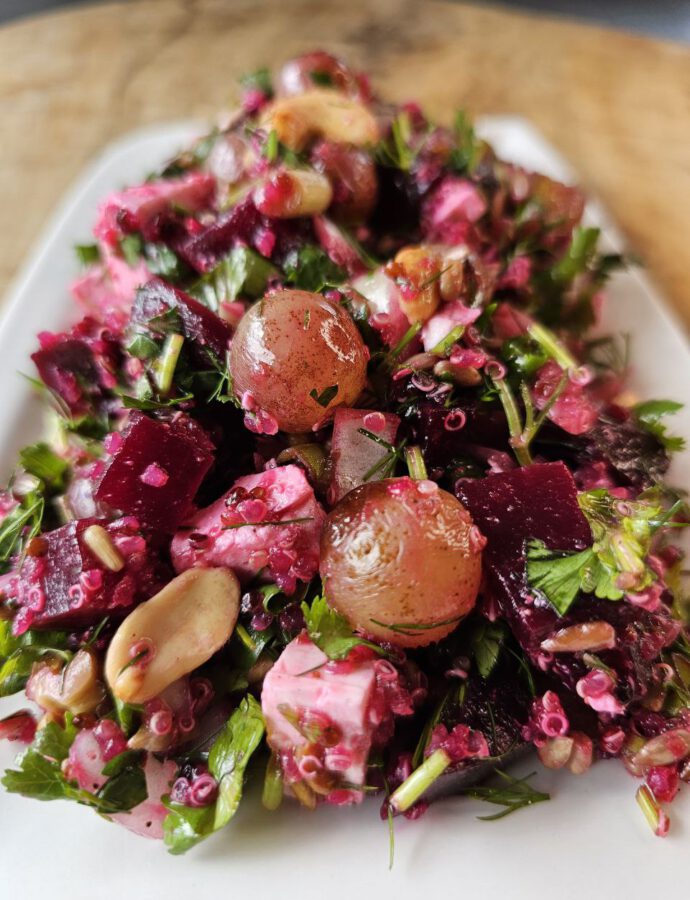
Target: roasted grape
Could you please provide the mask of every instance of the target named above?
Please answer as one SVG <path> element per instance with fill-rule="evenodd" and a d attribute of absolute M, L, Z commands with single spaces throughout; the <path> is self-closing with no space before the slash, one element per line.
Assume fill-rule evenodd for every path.
<path fill-rule="evenodd" d="M 466 509 L 452 496 L 430 481 L 413 481 L 408 478 L 396 478 L 360 486 L 345 496 L 327 518 L 321 540 L 321 572 L 328 601 L 357 629 L 404 647 L 424 646 L 447 636 L 474 606 L 481 576 L 481 551 L 484 541 Z"/>
<path fill-rule="evenodd" d="M 309 431 L 327 419 L 331 410 L 339 406 L 352 406 L 364 387 L 368 352 L 353 322 L 345 308 L 315 293 L 297 290 L 285 290 L 268 294 L 242 317 L 232 343 L 230 367 L 236 393 L 247 413 L 249 427 L 268 432 L 279 430 L 294 433 Z"/>

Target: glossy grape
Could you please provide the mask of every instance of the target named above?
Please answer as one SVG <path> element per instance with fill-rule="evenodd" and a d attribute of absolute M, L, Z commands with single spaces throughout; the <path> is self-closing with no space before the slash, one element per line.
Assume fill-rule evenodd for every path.
<path fill-rule="evenodd" d="M 321 572 L 327 599 L 355 628 L 404 647 L 424 646 L 447 636 L 474 606 L 481 578 L 481 550 L 484 542 L 466 509 L 451 495 L 432 482 L 398 478 L 363 485 L 348 493 L 327 518 L 321 540 Z"/>
<path fill-rule="evenodd" d="M 352 406 L 365 385 L 368 352 L 354 323 L 345 308 L 317 294 L 298 290 L 283 290 L 269 294 L 249 309 L 240 322 L 232 342 L 230 366 L 236 394 L 250 414 L 255 410 L 276 423 L 279 429 L 291 433 L 307 432 L 327 419 L 330 411 L 339 406 Z"/>

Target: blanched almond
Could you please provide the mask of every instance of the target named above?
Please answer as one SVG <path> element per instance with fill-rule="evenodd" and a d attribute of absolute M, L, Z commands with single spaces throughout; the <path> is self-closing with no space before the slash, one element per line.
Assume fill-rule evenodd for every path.
<path fill-rule="evenodd" d="M 158 695 L 173 682 L 203 664 L 227 642 L 234 628 L 239 610 L 240 588 L 234 573 L 227 568 L 192 568 L 175 578 L 157 594 L 137 607 L 122 623 L 113 637 L 106 657 L 105 672 L 108 683 L 116 698 L 129 703 L 142 703 Z"/>
<path fill-rule="evenodd" d="M 330 141 L 358 146 L 374 145 L 379 139 L 379 127 L 376 119 L 370 110 L 361 102 L 334 91 L 316 88 L 301 94 L 277 99 L 266 108 L 262 118 L 263 128 L 275 131 L 281 143 L 295 151 L 301 151 L 313 140 L 320 138 Z"/>
<path fill-rule="evenodd" d="M 57 669 L 49 663 L 42 663 L 35 666 L 27 686 L 27 696 L 49 713 L 61 713 L 68 710 L 76 715 L 93 711 L 103 699 L 105 693 L 103 684 L 98 680 L 98 668 L 96 660 L 90 651 L 82 649 L 77 652 L 65 669 Z"/>

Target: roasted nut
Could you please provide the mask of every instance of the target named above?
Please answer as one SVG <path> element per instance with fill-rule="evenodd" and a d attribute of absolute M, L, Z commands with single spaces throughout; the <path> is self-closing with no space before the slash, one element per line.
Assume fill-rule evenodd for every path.
<path fill-rule="evenodd" d="M 206 662 L 229 638 L 234 628 L 239 610 L 240 594 L 239 584 L 233 572 L 224 568 L 192 568 L 175 578 L 157 594 L 137 607 L 120 625 L 111 642 L 105 662 L 106 679 L 114 695 L 126 703 L 142 703 L 158 695 L 174 681 Z"/>
<path fill-rule="evenodd" d="M 49 713 L 62 713 L 68 710 L 76 715 L 94 711 L 105 695 L 104 687 L 98 678 L 98 669 L 96 660 L 90 651 L 82 649 L 78 651 L 64 669 L 58 669 L 46 662 L 35 665 L 26 689 L 27 696 Z"/>
<path fill-rule="evenodd" d="M 331 184 L 325 175 L 310 169 L 281 170 L 270 176 L 269 180 L 255 189 L 254 202 L 259 211 L 273 218 L 291 218 L 317 215 L 325 211 L 330 205 L 333 195 Z"/>
<path fill-rule="evenodd" d="M 119 551 L 114 544 L 110 535 L 101 525 L 91 525 L 83 532 L 83 540 L 89 549 L 106 568 L 113 572 L 119 572 L 124 568 L 125 562 Z"/>
<path fill-rule="evenodd" d="M 439 279 L 442 269 L 442 261 L 439 255 L 428 247 L 420 246 L 409 246 L 400 250 L 393 261 L 386 266 L 386 274 L 395 280 L 400 290 L 400 307 L 411 325 L 428 320 L 438 308 L 440 302 Z"/>
<path fill-rule="evenodd" d="M 551 653 L 589 651 L 594 651 L 604 649 L 610 649 L 615 646 L 616 636 L 613 626 L 603 621 L 596 621 L 574 625 L 555 632 L 552 636 L 541 643 L 541 649 L 546 652 Z"/>
<path fill-rule="evenodd" d="M 263 128 L 275 131 L 280 142 L 290 149 L 300 152 L 315 139 L 322 138 L 326 140 L 358 146 L 374 145 L 379 139 L 379 128 L 376 119 L 370 110 L 362 103 L 337 92 L 325 89 L 314 89 L 304 93 L 277 99 L 267 107 L 262 117 Z"/>

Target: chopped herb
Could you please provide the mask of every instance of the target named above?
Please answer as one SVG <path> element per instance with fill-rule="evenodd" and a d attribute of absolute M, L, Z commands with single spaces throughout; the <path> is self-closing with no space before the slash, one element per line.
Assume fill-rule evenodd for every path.
<path fill-rule="evenodd" d="M 333 87 L 334 83 L 333 78 L 330 73 L 324 71 L 314 70 L 309 73 L 309 76 L 315 85 L 326 87 Z"/>
<path fill-rule="evenodd" d="M 395 831 L 393 811 L 389 803 L 387 809 L 387 816 L 389 839 L 389 871 L 392 870 L 394 864 L 395 848 Z"/>
<path fill-rule="evenodd" d="M 504 624 L 500 622 L 492 622 L 482 619 L 477 624 L 472 633 L 470 642 L 474 660 L 482 678 L 488 678 L 496 665 L 502 648 L 509 635 Z"/>
<path fill-rule="evenodd" d="M 457 616 L 448 619 L 431 622 L 419 623 L 388 623 L 372 618 L 369 620 L 374 624 L 380 627 L 383 627 L 393 632 L 414 637 L 415 632 L 431 630 L 459 622 L 464 616 Z"/>
<path fill-rule="evenodd" d="M 9 567 L 11 558 L 30 540 L 40 532 L 45 508 L 45 501 L 42 495 L 36 491 L 32 491 L 25 496 L 20 504 L 10 511 L 0 524 L 0 572 L 5 572 Z"/>
<path fill-rule="evenodd" d="M 19 636 L 12 635 L 11 622 L 7 620 L 0 620 L 0 697 L 10 696 L 24 689 L 34 664 L 41 659 L 60 659 L 67 663 L 71 657 L 71 653 L 67 650 L 68 634 L 64 632 L 52 631 L 28 631 Z"/>
<path fill-rule="evenodd" d="M 296 250 L 292 250 L 287 254 L 283 265 L 283 269 L 286 283 L 298 288 L 309 291 L 316 292 L 323 290 L 325 286 L 341 284 L 346 278 L 346 272 L 334 263 L 326 253 L 318 246 L 311 244 L 307 244 Z"/>
<path fill-rule="evenodd" d="M 19 454 L 21 464 L 26 471 L 40 479 L 48 492 L 55 493 L 63 490 L 65 482 L 65 476 L 69 468 L 67 462 L 59 456 L 43 441 L 23 448 Z"/>
<path fill-rule="evenodd" d="M 171 281 L 176 281 L 181 279 L 184 275 L 186 271 L 186 267 L 174 252 L 166 245 L 162 243 L 155 243 L 151 242 L 144 245 L 144 254 L 147 266 L 150 272 Z"/>
<path fill-rule="evenodd" d="M 268 760 L 262 793 L 262 804 L 264 808 L 270 811 L 274 811 L 278 809 L 282 802 L 284 788 L 281 767 L 274 753 L 271 753 Z"/>
<path fill-rule="evenodd" d="M 504 782 L 495 786 L 483 785 L 467 788 L 462 791 L 466 796 L 504 807 L 502 811 L 492 815 L 477 817 L 484 821 L 494 821 L 502 818 L 522 808 L 550 800 L 550 794 L 536 790 L 527 782 L 537 773 L 532 773 L 519 780 L 496 768 L 494 773 Z"/>
<path fill-rule="evenodd" d="M 347 620 L 329 606 L 325 597 L 315 597 L 310 607 L 305 601 L 301 605 L 302 610 L 309 635 L 312 641 L 331 659 L 337 660 L 346 658 L 352 648 L 358 646 L 366 646 L 381 654 L 385 651 L 377 645 L 363 639 L 354 634 Z"/>
<path fill-rule="evenodd" d="M 191 393 L 190 393 L 162 400 L 150 398 L 140 398 L 122 394 L 120 397 L 122 405 L 125 409 L 134 409 L 144 411 L 150 411 L 170 408 L 186 402 L 194 400 L 194 395 Z"/>
<path fill-rule="evenodd" d="M 137 359 L 144 360 L 152 359 L 158 355 L 160 351 L 160 345 L 150 338 L 143 334 L 137 334 L 132 340 L 126 349 L 129 354 Z"/>
<path fill-rule="evenodd" d="M 246 90 L 257 90 L 261 92 L 269 98 L 273 95 L 273 89 L 271 77 L 269 70 L 265 67 L 257 70 L 251 73 L 244 74 L 239 80 L 242 87 Z"/>
<path fill-rule="evenodd" d="M 325 388 L 319 395 L 316 388 L 314 388 L 309 392 L 309 396 L 317 403 L 324 408 L 328 407 L 331 401 L 337 396 L 339 389 L 338 383 Z"/>
<path fill-rule="evenodd" d="M 638 425 L 643 429 L 654 436 L 669 452 L 680 452 L 685 446 L 685 441 L 683 437 L 669 435 L 665 426 L 661 420 L 666 416 L 675 414 L 683 408 L 683 403 L 667 400 L 652 400 L 635 405 L 632 410 L 633 414 Z"/>
<path fill-rule="evenodd" d="M 240 295 L 253 299 L 262 296 L 270 280 L 278 276 L 278 270 L 271 262 L 249 247 L 236 247 L 208 273 L 200 278 L 189 290 L 190 295 L 201 301 L 216 313 L 223 302 L 234 302 Z"/>
<path fill-rule="evenodd" d="M 459 110 L 455 116 L 453 129 L 457 144 L 452 153 L 450 163 L 453 168 L 460 172 L 467 172 L 471 174 L 474 170 L 481 156 L 482 142 L 477 139 L 471 120 L 463 110 Z"/>
<path fill-rule="evenodd" d="M 262 153 L 269 163 L 275 162 L 278 156 L 279 150 L 279 141 L 277 132 L 273 129 L 272 129 L 268 136 Z"/>
<path fill-rule="evenodd" d="M 86 267 L 100 263 L 100 250 L 96 244 L 89 244 L 87 245 L 74 245 L 74 251 L 79 263 L 82 267 Z"/>
<path fill-rule="evenodd" d="M 527 544 L 526 567 L 527 579 L 531 587 L 540 591 L 548 600 L 561 616 L 565 615 L 581 591 L 583 581 L 594 559 L 594 552 L 592 548 L 573 553 L 549 550 L 542 541 L 533 540 Z"/>
<path fill-rule="evenodd" d="M 247 694 L 232 715 L 210 749 L 208 760 L 209 771 L 218 783 L 218 795 L 216 801 L 209 806 L 197 808 L 189 807 L 164 798 L 164 802 L 169 811 L 164 822 L 164 841 L 170 852 L 174 854 L 181 854 L 227 824 L 235 814 L 241 800 L 247 765 L 263 738 L 265 728 L 260 705 L 251 694 Z"/>
<path fill-rule="evenodd" d="M 301 517 L 297 518 L 276 521 L 246 522 L 236 523 L 224 526 L 222 530 L 232 530 L 245 527 L 277 527 L 295 524 L 302 524 L 313 521 L 313 517 Z"/>
<path fill-rule="evenodd" d="M 121 238 L 119 244 L 120 250 L 128 266 L 133 267 L 137 266 L 143 254 L 144 246 L 142 238 L 138 235 L 134 234 L 130 234 Z"/>
<path fill-rule="evenodd" d="M 465 330 L 465 325 L 458 325 L 450 331 L 448 335 L 440 341 L 431 349 L 431 353 L 443 356 L 447 355 L 452 349 L 454 345 L 462 336 Z"/>
<path fill-rule="evenodd" d="M 423 455 L 420 446 L 408 446 L 405 450 L 405 456 L 410 478 L 420 481 L 428 480 L 428 475 Z"/>
<path fill-rule="evenodd" d="M 141 661 L 149 655 L 150 651 L 149 647 L 145 647 L 137 653 L 118 671 L 117 676 L 118 678 L 126 671 Z"/>
<path fill-rule="evenodd" d="M 395 791 L 390 797 L 389 806 L 395 812 L 405 812 L 409 809 L 421 798 L 424 793 L 443 773 L 450 765 L 452 761 L 446 751 L 440 748 L 427 757 Z"/>

